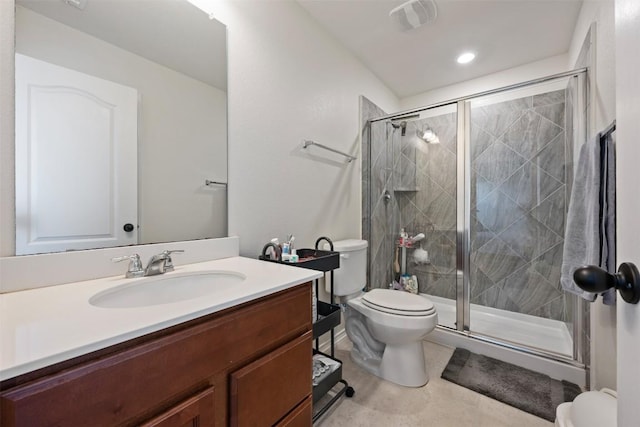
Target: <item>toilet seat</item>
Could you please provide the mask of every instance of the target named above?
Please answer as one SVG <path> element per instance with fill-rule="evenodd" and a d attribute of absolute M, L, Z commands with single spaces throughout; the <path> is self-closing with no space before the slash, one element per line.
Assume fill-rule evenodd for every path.
<path fill-rule="evenodd" d="M 374 310 L 381 312 L 403 316 L 427 316 L 435 314 L 435 308 L 432 302 L 425 297 L 401 291 L 386 289 L 374 289 L 362 295 L 362 301 L 364 305 Z"/>

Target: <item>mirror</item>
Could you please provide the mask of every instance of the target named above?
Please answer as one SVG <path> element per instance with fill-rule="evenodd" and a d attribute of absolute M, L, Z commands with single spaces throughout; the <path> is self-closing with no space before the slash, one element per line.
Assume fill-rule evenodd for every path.
<path fill-rule="evenodd" d="M 227 236 L 227 162 L 226 27 L 185 0 L 16 0 L 16 255 Z"/>

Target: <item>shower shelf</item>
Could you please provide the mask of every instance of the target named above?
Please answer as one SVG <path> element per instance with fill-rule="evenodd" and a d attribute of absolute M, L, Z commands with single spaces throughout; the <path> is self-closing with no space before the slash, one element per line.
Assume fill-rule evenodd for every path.
<path fill-rule="evenodd" d="M 355 391 L 342 376 L 342 362 L 335 357 L 335 341 L 334 328 L 340 325 L 341 319 L 341 307 L 334 303 L 333 286 L 334 282 L 333 271 L 340 267 L 340 253 L 333 251 L 333 243 L 327 237 L 321 237 L 316 241 L 315 249 L 297 249 L 296 252 L 301 260 L 296 263 L 285 262 L 260 255 L 259 260 L 279 263 L 296 267 L 311 269 L 324 272 L 326 281 L 326 273 L 329 272 L 331 279 L 330 302 L 317 300 L 317 319 L 313 319 L 313 337 L 315 341 L 314 354 L 321 354 L 340 363 L 339 367 L 320 381 L 317 385 L 313 387 L 312 399 L 314 406 L 330 391 L 341 382 L 342 386 L 325 404 L 319 408 L 314 408 L 313 422 L 317 421 L 335 403 L 344 395 L 352 397 Z M 325 354 L 319 351 L 319 337 L 330 332 L 331 334 L 330 354 Z M 325 239 L 329 244 L 331 251 L 318 250 L 318 244 Z M 315 294 L 319 295 L 319 280 L 315 278 Z"/>

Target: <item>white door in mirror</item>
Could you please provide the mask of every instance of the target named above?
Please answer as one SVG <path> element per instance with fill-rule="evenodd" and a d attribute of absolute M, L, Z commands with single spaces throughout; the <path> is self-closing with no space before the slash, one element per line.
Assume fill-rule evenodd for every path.
<path fill-rule="evenodd" d="M 128 245 L 137 243 L 137 107 L 138 95 L 135 89 L 16 53 L 16 255 Z"/>

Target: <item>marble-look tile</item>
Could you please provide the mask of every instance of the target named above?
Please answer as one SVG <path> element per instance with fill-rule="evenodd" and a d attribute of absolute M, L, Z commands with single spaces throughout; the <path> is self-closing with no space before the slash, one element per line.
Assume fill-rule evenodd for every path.
<path fill-rule="evenodd" d="M 524 215 L 525 211 L 513 201 L 498 189 L 491 193 L 477 204 L 475 214 L 478 221 L 485 227 L 498 234 L 504 230 Z"/>
<path fill-rule="evenodd" d="M 387 222 L 387 205 L 382 201 L 375 207 L 372 213 L 371 237 L 371 241 L 375 246 L 384 240 L 388 231 Z"/>
<path fill-rule="evenodd" d="M 562 294 L 556 287 L 552 285 L 529 264 L 516 271 L 505 279 L 502 288 L 513 302 L 515 302 L 522 312 L 530 314 L 542 306 L 562 296 Z"/>
<path fill-rule="evenodd" d="M 456 156 L 451 152 L 439 144 L 429 144 L 429 155 L 428 166 L 426 172 L 430 178 L 443 188 L 450 196 L 455 196 L 456 188 Z"/>
<path fill-rule="evenodd" d="M 440 271 L 450 271 L 456 268 L 456 246 L 443 233 L 439 233 L 436 235 L 428 238 L 426 243 L 423 243 L 423 248 L 429 252 L 430 260 L 432 264 Z"/>
<path fill-rule="evenodd" d="M 514 150 L 527 159 L 532 158 L 542 148 L 561 133 L 563 129 L 557 125 L 533 111 L 528 111 L 506 131 L 502 138 L 502 142 Z"/>
<path fill-rule="evenodd" d="M 495 137 L 482 129 L 480 126 L 475 126 L 472 122 L 470 132 L 471 130 L 470 141 L 471 155 L 471 159 L 474 160 L 488 148 L 492 144 L 496 141 Z"/>
<path fill-rule="evenodd" d="M 526 261 L 522 258 L 505 243 L 500 238 L 496 237 L 471 255 L 471 261 L 487 275 L 494 283 L 498 283 L 518 269 L 526 264 Z"/>
<path fill-rule="evenodd" d="M 496 284 L 487 276 L 476 266 L 472 263 L 470 270 L 471 271 L 470 280 L 471 303 L 479 303 L 479 296 L 484 292 Z"/>
<path fill-rule="evenodd" d="M 415 160 L 408 157 L 403 154 L 400 157 L 399 161 L 394 169 L 394 189 L 408 190 L 415 189 L 417 184 L 416 181 L 416 167 Z"/>
<path fill-rule="evenodd" d="M 502 102 L 482 107 L 474 107 L 472 104 L 471 113 L 471 122 L 477 126 L 481 127 L 495 137 L 500 138 L 509 127 L 521 116 L 523 111 L 532 106 L 531 97 L 527 97 L 509 101 Z"/>
<path fill-rule="evenodd" d="M 562 241 L 562 238 L 531 216 L 527 214 L 514 223 L 497 236 L 502 240 L 521 257 L 526 260 L 532 260 Z"/>
<path fill-rule="evenodd" d="M 485 199 L 497 186 L 496 184 L 486 179 L 481 175 L 479 175 L 475 169 L 472 169 L 471 174 L 471 205 L 474 209 L 478 202 Z"/>
<path fill-rule="evenodd" d="M 532 160 L 536 165 L 559 181 L 565 183 L 565 133 L 562 132 L 542 149 Z"/>
<path fill-rule="evenodd" d="M 562 321 L 564 321 L 568 319 L 567 315 L 565 311 L 564 297 L 562 295 L 550 301 L 545 304 L 540 306 L 535 309 L 528 312 L 528 314 L 539 317 L 547 318 Z"/>
<path fill-rule="evenodd" d="M 496 236 L 495 233 L 478 220 L 475 213 L 471 213 L 470 241 L 471 239 L 471 251 L 475 251 L 482 247 L 485 244 L 492 240 Z"/>
<path fill-rule="evenodd" d="M 564 102 L 536 107 L 535 106 L 534 111 L 555 124 L 562 128 L 566 127 L 565 126 L 565 107 Z M 564 91 L 558 91 L 559 94 L 560 92 L 564 98 Z"/>
<path fill-rule="evenodd" d="M 564 237 L 565 223 L 565 214 L 566 210 L 565 203 L 565 187 L 564 184 L 537 206 L 531 210 L 531 215 L 540 222 L 553 231 L 560 237 Z"/>
<path fill-rule="evenodd" d="M 478 173 L 488 180 L 496 183 L 500 183 L 511 175 L 526 162 L 526 159 L 500 141 L 496 141 L 479 156 L 473 164 Z"/>
<path fill-rule="evenodd" d="M 430 206 L 435 199 L 445 192 L 443 188 L 433 180 L 432 180 L 428 174 L 418 173 L 417 180 L 418 190 L 415 194 L 415 199 L 414 197 L 416 208 L 420 211 L 426 213 L 428 216 L 428 206 Z"/>
<path fill-rule="evenodd" d="M 556 245 L 532 261 L 532 267 L 550 283 L 556 287 L 557 290 L 562 290 L 560 282 L 563 250 L 563 242 Z"/>
<path fill-rule="evenodd" d="M 515 312 L 522 312 L 521 308 L 510 298 L 509 294 L 498 285 L 496 284 L 480 294 L 476 298 L 477 304 L 489 307 Z M 471 313 L 471 322 L 473 322 L 473 310 Z"/>
<path fill-rule="evenodd" d="M 565 94 L 563 89 L 536 95 L 533 96 L 533 102 L 532 107 L 546 106 L 544 105 L 563 103 L 565 100 Z"/>
<path fill-rule="evenodd" d="M 437 117 L 438 120 L 433 124 L 432 128 L 436 133 L 440 140 L 440 144 L 455 155 L 457 147 L 457 131 L 456 114 L 452 113 L 447 115 Z"/>
<path fill-rule="evenodd" d="M 563 184 L 531 162 L 527 162 L 500 185 L 499 190 L 512 200 L 516 202 L 520 207 L 527 211 L 539 204 L 555 191 Z"/>
<path fill-rule="evenodd" d="M 457 292 L 456 290 L 455 275 L 451 273 L 438 273 L 436 281 L 430 281 L 426 286 L 422 287 L 420 283 L 421 279 L 419 275 L 418 276 L 419 289 L 426 294 L 455 300 Z"/>
<path fill-rule="evenodd" d="M 438 230 L 442 230 L 454 228 L 456 225 L 456 201 L 452 196 L 442 191 L 423 211 L 431 220 L 434 227 Z"/>

